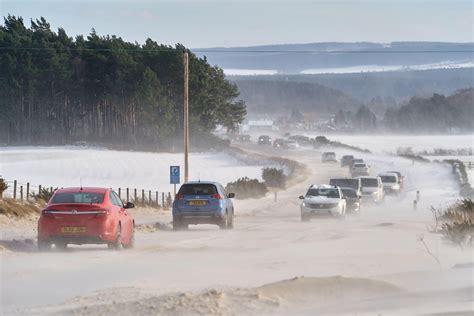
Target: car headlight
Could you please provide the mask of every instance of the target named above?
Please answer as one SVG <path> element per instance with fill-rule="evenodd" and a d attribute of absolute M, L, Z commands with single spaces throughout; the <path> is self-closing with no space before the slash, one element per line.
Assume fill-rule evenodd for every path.
<path fill-rule="evenodd" d="M 304 202 L 302 202 L 301 206 L 304 207 L 306 207 L 306 203 Z"/>
<path fill-rule="evenodd" d="M 378 192 L 373 192 L 370 194 L 374 195 L 378 194 Z"/>

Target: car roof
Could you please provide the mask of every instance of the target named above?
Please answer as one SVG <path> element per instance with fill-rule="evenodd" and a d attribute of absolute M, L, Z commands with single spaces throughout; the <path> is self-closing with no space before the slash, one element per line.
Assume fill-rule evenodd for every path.
<path fill-rule="evenodd" d="M 388 172 L 386 173 L 379 173 L 378 176 L 392 176 L 397 177 L 399 176 L 395 173 Z"/>
<path fill-rule="evenodd" d="M 399 175 L 401 175 L 401 172 L 397 171 L 388 171 L 385 173 L 393 173 Z"/>
<path fill-rule="evenodd" d="M 356 192 L 356 190 L 352 188 L 348 187 L 340 187 L 342 191 L 343 190 L 350 190 Z"/>
<path fill-rule="evenodd" d="M 106 188 L 92 187 L 70 187 L 66 188 L 62 188 L 55 191 L 58 193 L 69 193 L 83 191 L 81 192 L 96 193 L 106 193 L 106 192 L 111 189 Z"/>
<path fill-rule="evenodd" d="M 190 181 L 185 183 L 182 185 L 189 184 L 208 184 L 217 185 L 215 186 L 221 185 L 220 183 L 213 181 Z"/>
<path fill-rule="evenodd" d="M 338 187 L 326 184 L 314 184 L 310 186 L 310 189 L 321 189 L 325 188 L 327 189 L 332 188 L 336 188 Z"/>

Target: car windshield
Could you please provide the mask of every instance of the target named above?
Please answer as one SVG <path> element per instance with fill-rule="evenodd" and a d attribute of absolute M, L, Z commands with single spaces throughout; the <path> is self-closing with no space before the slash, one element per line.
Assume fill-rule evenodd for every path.
<path fill-rule="evenodd" d="M 350 160 L 353 159 L 353 156 L 343 156 L 342 159 L 346 160 Z"/>
<path fill-rule="evenodd" d="M 178 193 L 178 194 L 185 195 L 212 195 L 217 193 L 217 189 L 215 185 L 211 184 L 186 184 L 182 185 Z"/>
<path fill-rule="evenodd" d="M 367 166 L 365 165 L 367 164 L 358 163 L 359 164 L 355 164 L 354 167 L 362 168 Z"/>
<path fill-rule="evenodd" d="M 362 178 L 361 180 L 363 188 L 364 187 L 378 187 L 378 180 L 375 178 Z"/>
<path fill-rule="evenodd" d="M 306 195 L 307 196 L 325 196 L 329 198 L 339 198 L 339 191 L 335 188 L 312 188 L 310 189 L 309 189 Z"/>
<path fill-rule="evenodd" d="M 355 189 L 358 189 L 359 187 L 359 180 L 357 179 L 330 179 L 330 185 L 335 186 L 343 187 L 347 187 Z"/>
<path fill-rule="evenodd" d="M 73 203 L 94 203 L 98 204 L 102 203 L 104 199 L 104 193 L 86 192 L 65 192 L 63 193 L 59 193 L 55 194 L 50 203 L 56 204 Z"/>
<path fill-rule="evenodd" d="M 357 194 L 355 190 L 351 189 L 342 189 L 343 195 L 347 197 L 354 198 L 358 197 L 357 196 Z"/>
<path fill-rule="evenodd" d="M 396 175 L 400 178 L 401 177 L 401 173 L 396 171 L 390 171 L 386 172 L 389 173 L 398 174 Z"/>
<path fill-rule="evenodd" d="M 394 176 L 382 176 L 380 177 L 383 183 L 396 183 L 397 181 L 396 177 Z"/>

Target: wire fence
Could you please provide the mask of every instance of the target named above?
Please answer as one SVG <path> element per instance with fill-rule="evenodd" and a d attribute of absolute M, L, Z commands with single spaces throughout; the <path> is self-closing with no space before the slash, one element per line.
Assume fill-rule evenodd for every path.
<path fill-rule="evenodd" d="M 146 206 L 165 209 L 169 209 L 172 203 L 172 197 L 170 192 L 132 188 L 112 188 L 124 202 L 132 202 L 138 206 Z M 51 193 L 60 188 L 57 187 L 41 185 L 35 185 L 28 182 L 25 183 L 15 180 L 11 181 L 4 181 L 8 184 L 8 188 L 3 193 L 3 198 L 10 198 L 21 201 L 35 200 L 40 193 L 45 190 Z"/>

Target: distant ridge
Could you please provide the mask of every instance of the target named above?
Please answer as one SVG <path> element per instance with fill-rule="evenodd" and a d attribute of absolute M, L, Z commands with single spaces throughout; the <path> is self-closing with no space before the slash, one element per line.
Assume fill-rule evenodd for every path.
<path fill-rule="evenodd" d="M 209 62 L 225 69 L 266 70 L 281 74 L 298 74 L 310 69 L 333 68 L 341 68 L 367 66 L 380 66 L 415 67 L 430 64 L 465 64 L 474 63 L 474 43 L 420 42 L 399 42 L 383 43 L 361 42 L 349 43 L 325 42 L 323 43 L 288 44 L 235 47 L 197 48 L 192 50 L 199 56 L 206 56 Z"/>

